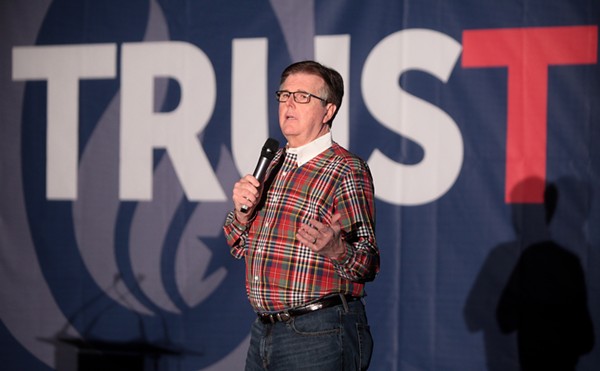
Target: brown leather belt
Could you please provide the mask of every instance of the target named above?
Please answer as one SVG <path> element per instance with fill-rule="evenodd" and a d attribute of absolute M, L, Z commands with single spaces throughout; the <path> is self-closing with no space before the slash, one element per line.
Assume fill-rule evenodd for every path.
<path fill-rule="evenodd" d="M 260 320 L 265 324 L 273 324 L 277 322 L 286 322 L 295 317 L 322 309 L 344 304 L 344 300 L 348 302 L 359 300 L 361 298 L 348 295 L 332 295 L 302 306 L 279 312 L 269 313 L 257 313 Z"/>

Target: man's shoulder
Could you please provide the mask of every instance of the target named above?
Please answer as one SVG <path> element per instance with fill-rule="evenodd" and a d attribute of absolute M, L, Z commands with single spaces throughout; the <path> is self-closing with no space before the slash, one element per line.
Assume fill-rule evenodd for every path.
<path fill-rule="evenodd" d="M 366 166 L 366 162 L 360 157 L 352 152 L 351 152 L 334 141 L 330 149 L 333 157 L 334 157 L 339 161 L 349 166 L 356 167 L 362 167 Z"/>

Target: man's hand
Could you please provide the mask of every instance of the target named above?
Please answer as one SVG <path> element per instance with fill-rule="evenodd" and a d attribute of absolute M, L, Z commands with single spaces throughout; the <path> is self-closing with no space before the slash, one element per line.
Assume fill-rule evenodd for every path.
<path fill-rule="evenodd" d="M 234 204 L 235 215 L 237 220 L 242 223 L 246 223 L 251 216 L 260 198 L 260 183 L 253 175 L 247 174 L 237 182 L 234 185 L 232 197 Z M 246 213 L 241 212 L 242 206 L 246 206 L 248 210 Z"/>
<path fill-rule="evenodd" d="M 296 235 L 297 239 L 302 243 L 308 247 L 314 252 L 329 258 L 338 260 L 345 253 L 346 249 L 344 241 L 341 237 L 341 225 L 339 222 L 341 215 L 337 213 L 333 215 L 330 225 L 322 223 L 314 219 L 307 224 L 303 223 Z"/>

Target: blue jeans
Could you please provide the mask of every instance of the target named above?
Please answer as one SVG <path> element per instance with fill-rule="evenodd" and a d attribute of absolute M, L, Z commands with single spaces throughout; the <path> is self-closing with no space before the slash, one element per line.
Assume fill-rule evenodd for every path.
<path fill-rule="evenodd" d="M 258 319 L 253 324 L 251 328 L 251 339 L 246 361 L 246 371 L 269 370 L 317 370 L 321 371 L 336 370 L 366 370 L 369 364 L 373 347 L 373 342 L 366 316 L 363 303 L 359 300 L 349 303 L 319 310 L 293 318 L 286 322 L 277 322 L 273 324 L 265 324 Z"/>

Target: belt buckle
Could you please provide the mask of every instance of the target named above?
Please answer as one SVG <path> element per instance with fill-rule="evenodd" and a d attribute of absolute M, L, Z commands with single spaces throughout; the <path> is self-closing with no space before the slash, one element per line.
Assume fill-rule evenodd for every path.
<path fill-rule="evenodd" d="M 304 308 L 312 312 L 313 311 L 319 310 L 323 308 L 323 303 L 321 302 L 317 302 L 309 304 L 308 304 L 304 306 Z"/>

